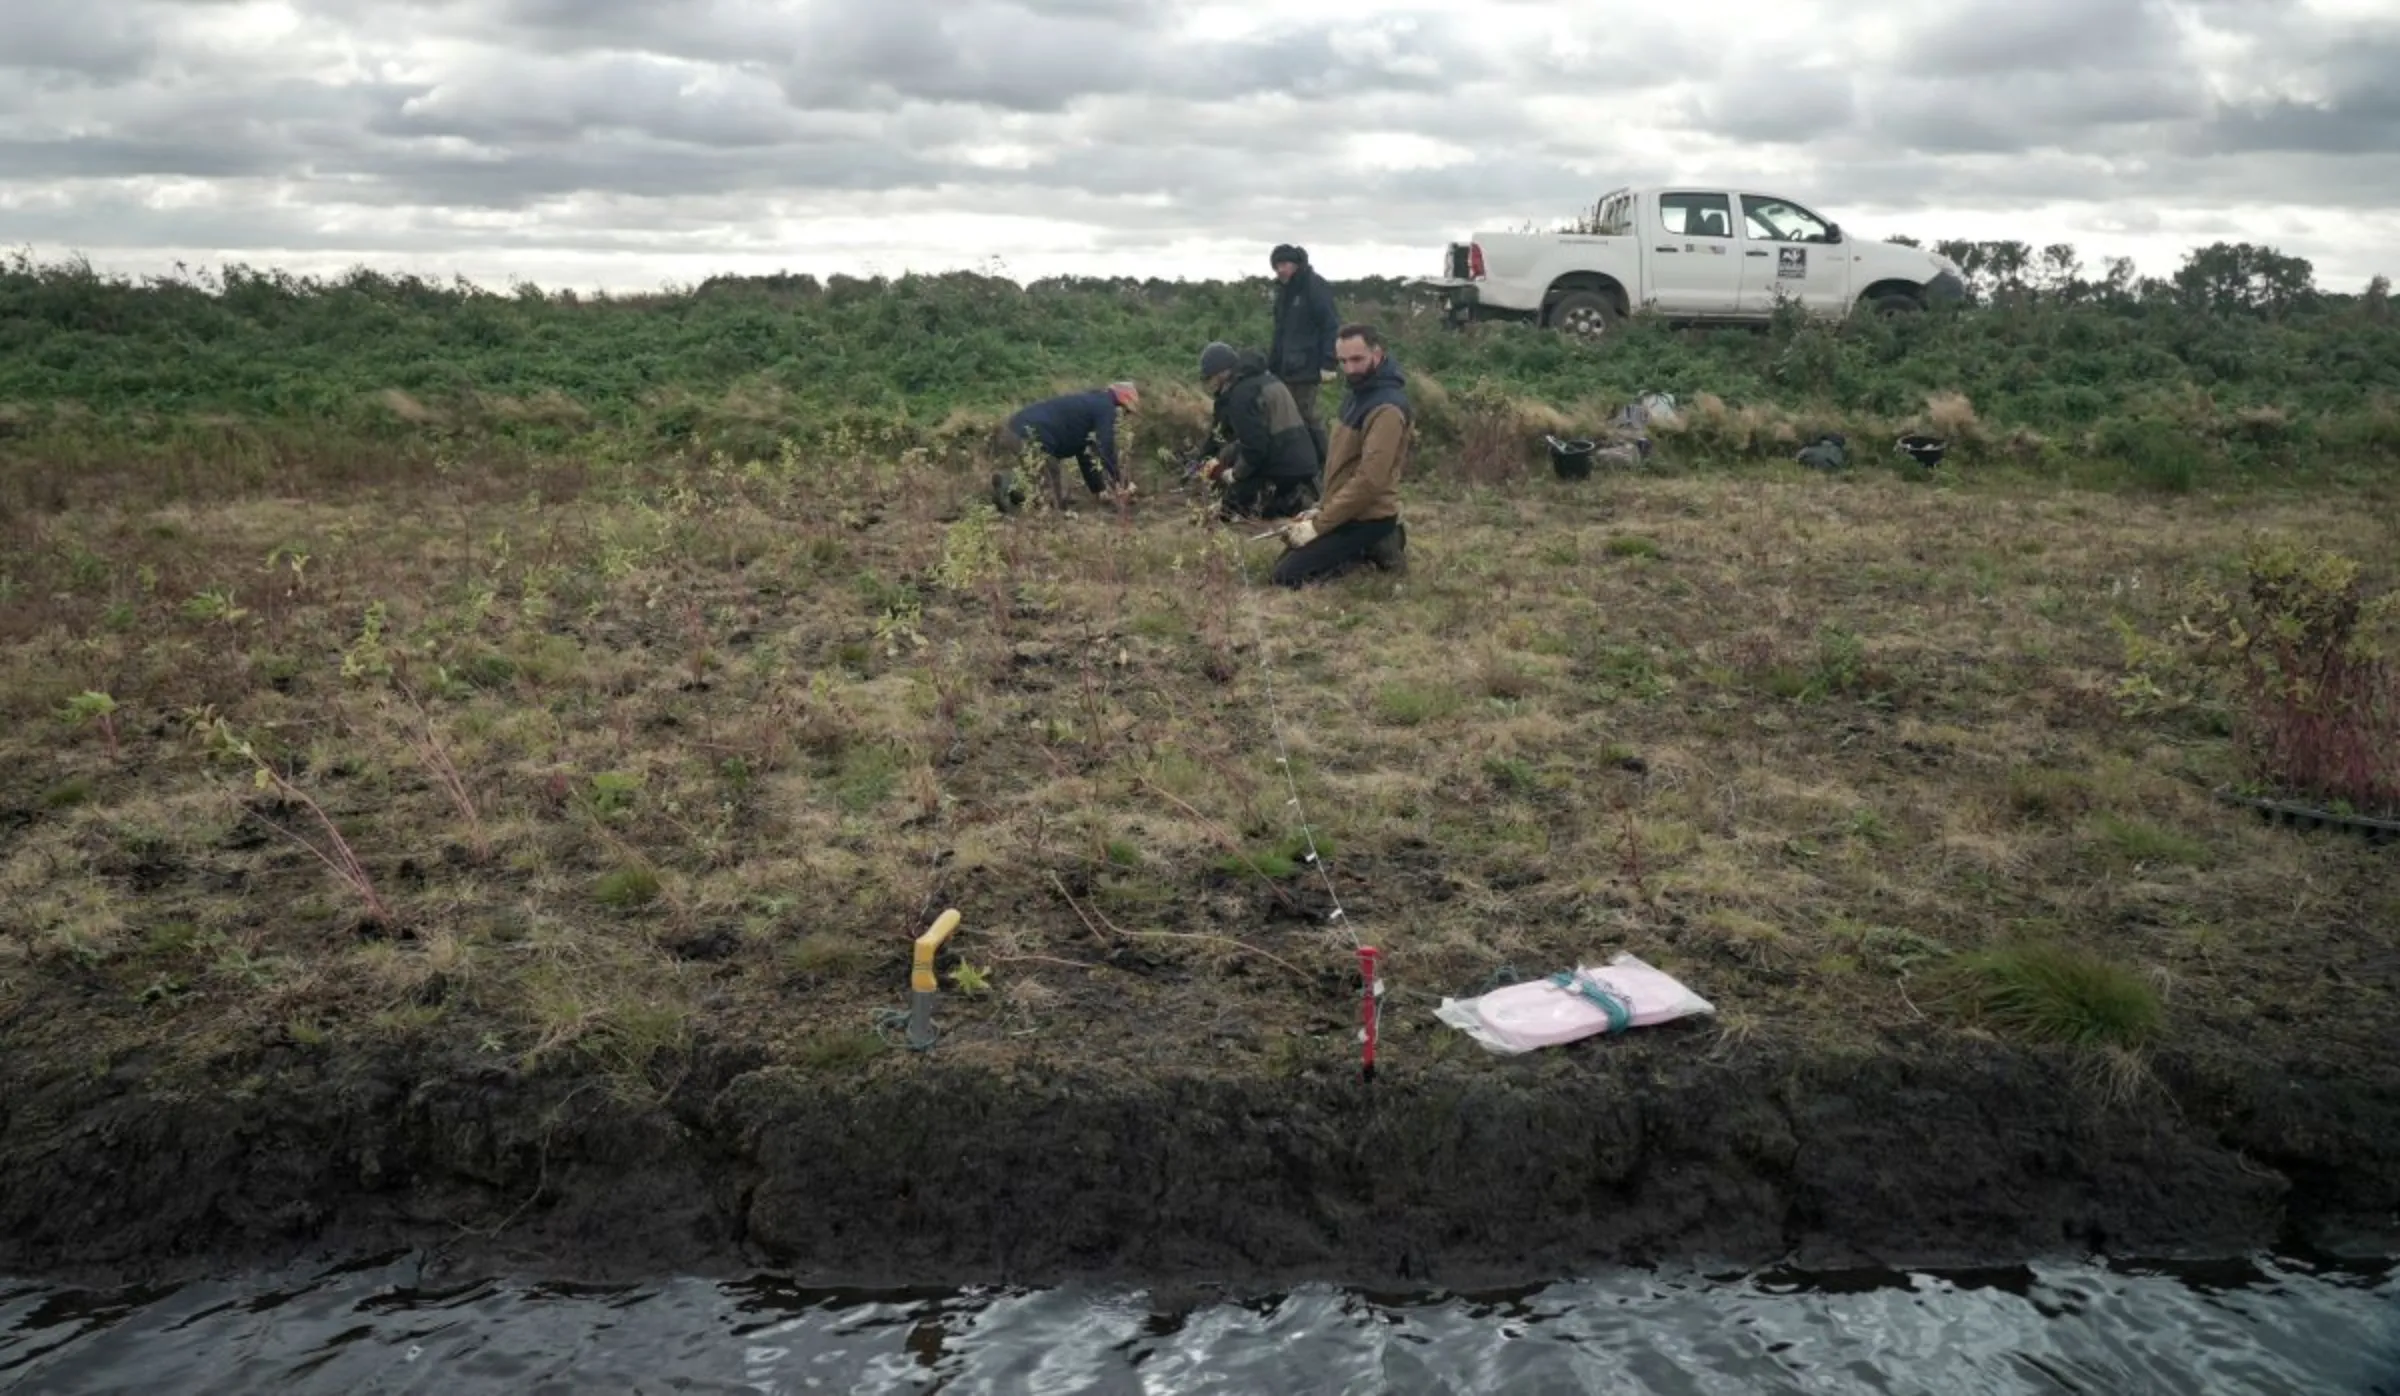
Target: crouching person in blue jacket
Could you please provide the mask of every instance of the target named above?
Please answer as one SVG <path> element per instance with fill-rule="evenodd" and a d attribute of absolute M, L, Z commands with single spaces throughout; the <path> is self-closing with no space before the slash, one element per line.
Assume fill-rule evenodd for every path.
<path fill-rule="evenodd" d="M 1065 510 L 1062 462 L 1074 458 L 1089 492 L 1096 497 L 1109 490 L 1130 495 L 1134 488 L 1120 465 L 1117 453 L 1118 414 L 1138 410 L 1138 392 L 1133 384 L 1121 382 L 1108 387 L 1054 397 L 1025 406 L 1013 414 L 995 442 L 1005 459 L 1022 460 L 1029 446 L 1040 451 L 1043 486 L 1054 509 Z M 1006 513 L 1023 500 L 1008 470 L 994 475 L 994 502 Z"/>

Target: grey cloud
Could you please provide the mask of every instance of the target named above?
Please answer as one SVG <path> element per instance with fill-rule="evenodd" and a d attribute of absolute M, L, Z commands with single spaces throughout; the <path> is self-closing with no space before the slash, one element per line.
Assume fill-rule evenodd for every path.
<path fill-rule="evenodd" d="M 2318 105 L 2282 100 L 2263 105 L 2223 108 L 2205 128 L 2184 144 L 2189 149 L 2374 155 L 2400 147 L 2400 96 L 2385 91 L 2350 100 Z"/>
<path fill-rule="evenodd" d="M 814 3 L 795 13 L 790 6 L 754 0 L 500 0 L 496 3 L 449 3 L 444 0 L 416 0 L 438 10 L 460 30 L 507 48 L 557 54 L 612 49 L 699 60 L 768 61 L 824 35 L 831 6 Z M 885 5 L 857 5 L 861 14 L 885 10 Z M 379 0 L 348 0 L 371 6 Z"/>
<path fill-rule="evenodd" d="M 50 125 L 18 120 L 0 127 L 0 177 L 23 179 L 152 176 L 220 177 L 256 173 L 297 173 L 325 157 L 358 147 L 360 134 L 411 95 L 410 89 L 373 84 L 342 85 L 277 79 L 234 90 L 113 89 L 102 96 L 62 94 L 42 109 Z"/>
<path fill-rule="evenodd" d="M 405 229 L 387 225 L 376 229 L 373 243 L 362 242 L 356 234 L 329 230 L 308 208 L 277 208 L 265 199 L 211 207 L 160 209 L 121 192 L 97 190 L 82 194 L 72 206 L 40 205 L 6 210 L 12 238 L 78 247 L 90 246 L 237 249 L 273 248 L 329 252 L 369 246 L 408 246 Z"/>
<path fill-rule="evenodd" d="M 0 7 L 0 69 L 45 70 L 108 79 L 125 77 L 146 67 L 158 50 L 142 11 L 132 6 L 101 7 L 79 0 L 9 0 Z"/>
<path fill-rule="evenodd" d="M 682 235 L 715 231 L 756 211 L 756 201 L 741 198 L 613 201 L 592 217 L 519 227 L 467 226 L 442 209 L 328 223 L 318 206 L 277 203 L 271 184 L 229 185 L 242 198 L 210 206 L 163 209 L 118 191 L 95 191 L 73 208 L 31 207 L 9 212 L 11 233 L 36 242 L 191 248 L 265 248 L 312 252 L 478 252 L 511 249 L 622 254 L 654 251 Z M 722 250 L 724 240 L 712 238 L 710 247 Z"/>
<path fill-rule="evenodd" d="M 486 142 L 564 140 L 592 131 L 621 130 L 711 147 L 769 146 L 798 134 L 803 124 L 772 83 L 754 74 L 631 54 L 607 54 L 565 59 L 478 59 L 452 72 L 381 119 L 377 129 L 393 135 L 453 135 Z"/>
<path fill-rule="evenodd" d="M 1017 0 L 1020 8 L 1037 15 L 1079 17 L 1103 17 L 1127 20 L 1155 22 L 1173 13 L 1176 7 L 1174 0 Z"/>
<path fill-rule="evenodd" d="M 2145 67 L 2169 59 L 2180 45 L 2173 17 L 2159 0 L 1977 0 L 1970 4 L 1927 8 L 1936 17 L 1920 25 L 1904 42 L 1900 68 L 1903 73 L 1958 76 L 2035 72 L 2108 71 Z"/>
<path fill-rule="evenodd" d="M 2194 120 L 2208 114 L 2209 98 L 2198 74 L 2177 71 L 2125 74 L 2102 78 L 2070 73 L 2021 73 L 2003 83 L 1983 84 L 1927 80 L 1891 82 L 1872 89 L 1865 102 L 1865 133 L 1912 150 L 1942 153 L 2009 153 L 2052 147 L 2079 148 L 2101 139 L 2100 128 Z"/>
<path fill-rule="evenodd" d="M 1580 95 L 1601 103 L 1622 103 L 1632 96 L 1679 82 L 1691 74 L 1711 71 L 1725 59 L 1722 51 L 1698 43 L 1679 30 L 1658 23 L 1650 13 L 1584 12 L 1569 10 L 1578 17 L 1558 23 L 1551 32 L 1510 46 L 1504 58 L 1505 70 L 1530 87 L 1552 92 Z"/>
<path fill-rule="evenodd" d="M 1592 205 L 1606 189 L 1628 182 L 1628 175 L 1591 176 L 1545 161 L 1523 159 L 1502 153 L 1473 164 L 1383 173 L 1367 181 L 1373 200 L 1426 209 L 1467 211 L 1476 207 L 1524 209 L 1523 217 L 1537 218 L 1544 223 L 1560 220 Z"/>
<path fill-rule="evenodd" d="M 1162 0 L 808 0 L 796 6 L 785 0 L 504 0 L 480 5 L 418 0 L 439 12 L 456 30 L 511 47 L 535 47 L 553 53 L 613 49 L 708 61 L 758 63 L 838 76 L 848 64 L 869 63 L 857 76 L 871 80 L 906 76 L 877 61 L 895 54 L 926 56 L 942 69 L 976 66 L 974 53 L 948 54 L 953 36 L 1018 41 L 1029 35 L 1060 41 L 1100 39 L 1112 44 L 1144 39 L 1176 11 Z M 354 10 L 376 0 L 330 0 Z"/>
<path fill-rule="evenodd" d="M 1230 42 L 1173 44 L 1083 15 L 1035 16 L 1009 6 L 971 1 L 925 8 L 885 5 L 814 33 L 782 70 L 783 88 L 797 105 L 894 105 L 909 100 L 979 104 L 1020 112 L 1057 112 L 1081 97 L 1160 92 L 1215 102 L 1268 91 L 1318 98 L 1388 90 L 1441 91 L 1488 71 L 1470 52 L 1409 20 L 1354 20 Z"/>
<path fill-rule="evenodd" d="M 373 150 L 342 159 L 338 172 L 374 179 L 372 188 L 343 191 L 358 201 L 401 205 L 430 204 L 495 209 L 525 209 L 562 196 L 597 191 L 642 198 L 669 199 L 734 192 L 867 191 L 928 186 L 948 180 L 989 177 L 890 148 L 862 148 L 850 143 L 777 147 L 771 152 L 708 150 L 630 139 L 608 143 L 578 143 L 559 148 L 510 151 L 468 160 L 420 144 Z"/>
<path fill-rule="evenodd" d="M 2382 33 L 2354 40 L 2316 55 L 2315 66 L 2324 78 L 2329 93 L 2321 102 L 2281 98 L 2259 103 L 2219 105 L 2208 122 L 2187 135 L 2180 148 L 2192 153 L 2216 150 L 2366 155 L 2400 148 L 2400 26 L 2387 26 Z"/>
<path fill-rule="evenodd" d="M 1078 96 L 1137 91 L 1146 77 L 1145 65 L 1118 51 L 1116 26 L 1084 18 L 1034 17 L 992 5 L 969 4 L 935 11 L 904 4 L 863 7 L 838 23 L 824 22 L 809 43 L 794 52 L 780 74 L 784 91 L 797 106 L 893 105 L 907 98 L 989 105 L 1012 111 L 1055 112 Z"/>
<path fill-rule="evenodd" d="M 1447 93 L 1387 92 L 1358 96 L 1299 116 L 1284 106 L 1236 102 L 1209 103 L 1199 110 L 1170 110 L 1165 120 L 1155 104 L 1132 104 L 1083 116 L 1071 129 L 1075 139 L 1150 151 L 1161 175 L 1172 175 L 1187 151 L 1204 161 L 1237 162 L 1249 187 L 1269 189 L 1289 186 L 1294 181 L 1266 170 L 1289 171 L 1343 145 L 1343 137 L 1361 136 L 1370 154 L 1382 133 L 1402 132 L 1452 143 L 1475 153 L 1479 161 L 1498 155 L 1538 155 L 1555 161 L 1580 148 L 1586 133 L 1563 133 L 1512 103 L 1504 83 L 1460 87 Z M 1346 172 L 1337 160 L 1325 172 L 1337 180 Z"/>
<path fill-rule="evenodd" d="M 2088 203 L 2150 212 L 2163 207 L 2212 210 L 2291 204 L 2318 210 L 2386 211 L 2400 206 L 2400 151 L 2363 157 L 2293 156 L 2273 154 L 2187 156 L 2155 155 L 2097 159 L 2050 151 L 2002 157 L 1897 154 L 1862 144 L 1829 165 L 1827 204 L 1856 203 L 1902 210 L 1989 209 L 2056 203 Z"/>
<path fill-rule="evenodd" d="M 0 180 L 83 179 L 166 175 L 205 178 L 272 174 L 284 165 L 283 152 L 204 140 L 126 139 L 102 136 L 41 139 L 0 138 Z"/>
<path fill-rule="evenodd" d="M 1851 124 L 1857 108 L 1848 73 L 1770 63 L 1748 66 L 1719 82 L 1716 92 L 1699 103 L 1700 122 L 1714 134 L 1771 144 L 1807 144 Z"/>

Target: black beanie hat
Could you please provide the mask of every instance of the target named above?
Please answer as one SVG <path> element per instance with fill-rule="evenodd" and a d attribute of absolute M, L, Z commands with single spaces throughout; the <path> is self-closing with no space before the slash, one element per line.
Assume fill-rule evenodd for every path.
<path fill-rule="evenodd" d="M 1309 261 L 1304 248 L 1291 244 L 1279 244 L 1270 252 L 1270 265 L 1290 262 L 1305 266 Z"/>
<path fill-rule="evenodd" d="M 1199 363 L 1200 377 L 1204 380 L 1235 368 L 1237 361 L 1236 350 L 1222 342 L 1210 342 L 1201 352 Z"/>

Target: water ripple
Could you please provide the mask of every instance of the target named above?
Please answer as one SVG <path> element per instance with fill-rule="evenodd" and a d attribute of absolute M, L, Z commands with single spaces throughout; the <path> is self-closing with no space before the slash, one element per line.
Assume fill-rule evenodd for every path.
<path fill-rule="evenodd" d="M 1942 1274 L 1745 1275 L 1628 1271 L 1495 1294 L 1388 1295 L 1321 1286 L 1186 1307 L 1156 1303 L 1143 1291 L 1092 1288 L 875 1291 L 800 1289 L 769 1278 L 595 1286 L 494 1279 L 424 1288 L 410 1257 L 386 1257 L 303 1276 L 250 1276 L 168 1289 L 79 1290 L 0 1280 L 0 1391 L 65 1395 L 90 1392 L 479 1393 L 666 1392 L 1132 1396 L 1178 1393 L 1566 1396 L 1570 1393 L 1949 1396 L 2349 1393 L 2400 1396 L 2400 1270 L 2271 1259 L 2203 1267 L 2052 1265 Z"/>

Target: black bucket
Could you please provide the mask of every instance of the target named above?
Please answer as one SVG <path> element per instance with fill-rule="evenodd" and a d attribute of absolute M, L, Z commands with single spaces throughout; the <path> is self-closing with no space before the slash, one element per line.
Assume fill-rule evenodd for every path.
<path fill-rule="evenodd" d="M 1588 479 L 1593 472 L 1593 457 L 1598 444 L 1591 440 L 1560 441 L 1554 438 L 1549 438 L 1549 451 L 1555 474 L 1562 479 Z"/>
<path fill-rule="evenodd" d="M 1923 467 L 1932 468 L 1940 463 L 1946 451 L 1946 443 L 1943 439 L 1912 433 L 1899 438 L 1898 447 Z"/>

